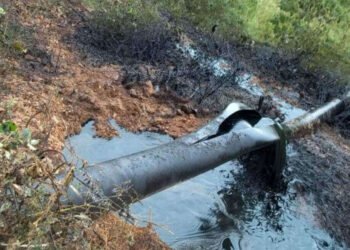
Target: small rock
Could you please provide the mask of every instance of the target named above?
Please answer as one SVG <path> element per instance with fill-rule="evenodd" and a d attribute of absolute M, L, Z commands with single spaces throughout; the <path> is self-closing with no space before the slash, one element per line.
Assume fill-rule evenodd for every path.
<path fill-rule="evenodd" d="M 24 58 L 29 61 L 36 61 L 36 59 L 32 56 L 28 54 L 27 55 L 26 54 Z"/>
<path fill-rule="evenodd" d="M 115 74 L 113 79 L 113 83 L 117 85 L 121 85 L 122 83 L 123 78 L 122 75 L 118 74 Z"/>
<path fill-rule="evenodd" d="M 192 108 L 189 106 L 191 105 L 185 104 L 181 106 L 181 110 L 185 113 L 187 114 L 191 114 L 192 112 Z"/>
<path fill-rule="evenodd" d="M 135 98 L 139 96 L 138 95 L 135 89 L 130 89 L 129 92 L 130 96 Z"/>
<path fill-rule="evenodd" d="M 154 88 L 154 89 L 156 93 L 159 92 L 160 88 L 159 85 L 156 85 Z"/>
<path fill-rule="evenodd" d="M 36 75 L 33 75 L 31 80 L 34 82 L 41 82 L 43 79 L 40 77 Z"/>
<path fill-rule="evenodd" d="M 208 108 L 204 108 L 200 110 L 199 113 L 200 115 L 204 115 L 205 116 L 210 114 L 210 110 Z"/>
<path fill-rule="evenodd" d="M 164 108 L 159 111 L 159 115 L 162 117 L 169 117 L 173 116 L 174 113 L 172 109 L 170 108 Z"/>
<path fill-rule="evenodd" d="M 155 93 L 155 90 L 154 90 L 152 82 L 149 80 L 145 82 L 145 89 L 147 92 L 147 93 L 151 95 Z"/>
<path fill-rule="evenodd" d="M 183 115 L 184 113 L 181 109 L 177 109 L 176 111 L 177 115 Z"/>

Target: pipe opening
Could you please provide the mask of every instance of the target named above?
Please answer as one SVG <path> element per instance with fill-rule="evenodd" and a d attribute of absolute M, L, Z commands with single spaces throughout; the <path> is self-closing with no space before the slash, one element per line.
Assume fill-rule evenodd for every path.
<path fill-rule="evenodd" d="M 241 129 L 255 126 L 260 120 L 262 117 L 258 111 L 252 110 L 239 110 L 229 116 L 220 124 L 216 133 L 212 135 L 207 136 L 199 140 L 194 143 L 195 144 L 208 140 L 209 140 L 228 133 L 233 129 L 237 129 L 237 130 Z M 237 126 L 240 122 L 241 126 Z M 244 120 L 245 124 L 241 123 Z"/>

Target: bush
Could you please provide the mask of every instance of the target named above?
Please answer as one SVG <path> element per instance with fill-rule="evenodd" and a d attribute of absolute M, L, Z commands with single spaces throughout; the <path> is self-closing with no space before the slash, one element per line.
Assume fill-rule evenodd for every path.
<path fill-rule="evenodd" d="M 124 1 L 116 0 L 83 0 L 84 3 L 91 7 L 95 10 L 94 15 L 94 20 L 95 24 L 99 27 L 103 27 L 105 31 L 107 31 L 114 35 L 119 35 L 129 31 L 130 30 L 136 30 L 152 22 L 159 20 L 159 14 L 158 16 L 157 6 L 150 1 L 138 0 L 122 0 Z"/>
<path fill-rule="evenodd" d="M 166 2 L 165 7 L 177 17 L 186 17 L 201 29 L 209 32 L 214 24 L 220 24 L 216 33 L 228 40 L 241 41 L 252 40 L 261 43 L 265 43 L 271 46 L 280 47 L 294 53 L 307 56 L 303 57 L 305 65 L 312 68 L 318 67 L 338 73 L 344 74 L 349 77 L 350 73 L 350 29 L 348 24 L 350 23 L 350 8 L 348 1 L 340 0 L 331 1 L 327 0 L 255 0 L 251 1 L 239 0 L 232 1 L 222 0 L 219 1 L 199 0 L 165 1 L 159 2 Z"/>
<path fill-rule="evenodd" d="M 177 1 L 165 0 L 83 0 L 83 2 L 93 8 L 95 17 L 92 23 L 97 29 L 106 32 L 114 38 L 114 44 L 127 36 L 137 38 L 140 45 L 147 50 L 151 50 L 159 33 L 153 31 L 153 27 L 162 24 L 161 30 L 168 25 L 161 14 L 167 12 L 178 19 L 186 19 L 205 32 L 211 32 L 213 25 L 219 25 L 215 34 L 229 41 L 244 42 L 256 42 L 283 49 L 294 54 L 301 56 L 304 67 L 313 69 L 319 68 L 342 75 L 349 79 L 350 73 L 350 31 L 349 27 L 350 19 L 350 7 L 346 1 L 342 0 L 254 0 L 250 1 L 242 0 L 221 0 L 217 1 L 205 0 L 181 0 Z M 135 50 L 131 45 L 127 54 L 131 57 L 135 56 L 130 51 Z M 124 50 L 119 45 L 118 49 Z M 138 51 L 136 57 L 140 57 Z M 164 36 L 168 39 L 168 35 Z"/>

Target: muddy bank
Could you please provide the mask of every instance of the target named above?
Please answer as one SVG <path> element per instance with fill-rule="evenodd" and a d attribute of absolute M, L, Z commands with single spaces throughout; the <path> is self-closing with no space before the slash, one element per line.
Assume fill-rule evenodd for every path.
<path fill-rule="evenodd" d="M 263 83 L 267 89 L 273 89 L 277 92 L 285 92 L 284 98 L 306 110 L 320 105 L 344 93 L 348 87 L 337 83 L 339 78 L 326 72 L 306 70 L 302 64 L 300 55 L 290 54 L 284 51 L 259 45 L 229 43 L 211 34 L 207 35 L 199 32 L 186 22 L 174 24 L 171 17 L 165 16 L 163 21 L 129 33 L 113 34 L 94 24 L 94 18 L 80 25 L 74 34 L 66 38 L 67 42 L 71 44 L 72 49 L 79 51 L 90 64 L 97 65 L 103 65 L 118 62 L 121 66 L 124 75 L 123 84 L 128 86 L 129 83 L 149 80 L 175 92 L 181 97 L 198 103 L 196 110 L 201 116 L 203 109 L 206 114 L 209 108 L 211 112 L 219 112 L 232 100 L 246 99 L 256 107 L 258 98 L 247 95 L 238 88 L 234 80 L 236 76 L 248 72 L 256 77 L 256 81 Z M 200 49 L 204 54 L 194 56 L 217 58 L 217 67 L 223 59 L 225 63 L 224 67 L 231 69 L 223 75 L 213 73 L 207 68 L 203 68 L 197 60 L 186 55 L 186 51 L 179 49 L 179 44 Z M 349 138 L 349 113 L 345 112 L 335 118 L 331 123 L 344 137 Z M 273 118 L 284 118 L 276 110 L 275 104 L 268 93 L 261 112 Z M 158 36 L 148 36 L 149 32 Z M 205 57 L 200 60 L 207 60 Z M 243 99 L 239 97 L 245 95 Z M 177 25 L 181 26 L 180 30 Z"/>
<path fill-rule="evenodd" d="M 103 27 L 94 25 L 94 19 L 90 19 L 88 22 L 82 23 L 77 27 L 76 32 L 65 37 L 65 41 L 71 50 L 78 52 L 87 65 L 101 66 L 116 63 L 120 64 L 123 79 L 122 83 L 124 87 L 128 89 L 133 86 L 137 86 L 141 82 L 150 81 L 161 88 L 174 92 L 177 96 L 194 104 L 192 111 L 199 117 L 206 116 L 212 116 L 225 108 L 228 103 L 234 100 L 242 100 L 246 99 L 256 107 L 260 98 L 249 95 L 237 85 L 235 79 L 242 71 L 237 61 L 230 60 L 225 66 L 231 70 L 224 74 L 213 74 L 212 70 L 203 66 L 196 58 L 186 56 L 187 52 L 178 47 L 182 44 L 188 46 L 195 45 L 193 40 L 184 32 L 172 23 L 165 23 L 167 19 L 155 24 L 127 33 L 113 35 Z M 274 118 L 282 116 L 276 109 L 271 97 L 266 96 L 261 112 Z M 203 60 L 209 56 L 202 54 Z M 205 41 L 211 42 L 204 36 Z M 157 34 L 151 36 L 148 34 Z"/>

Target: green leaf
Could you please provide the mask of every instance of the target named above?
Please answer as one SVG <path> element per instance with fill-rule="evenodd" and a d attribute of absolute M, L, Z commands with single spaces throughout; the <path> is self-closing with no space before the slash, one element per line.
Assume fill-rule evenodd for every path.
<path fill-rule="evenodd" d="M 7 14 L 6 13 L 4 9 L 0 7 L 0 16 Z"/>
<path fill-rule="evenodd" d="M 25 54 L 23 53 L 27 53 L 27 49 L 25 47 L 22 43 L 18 41 L 14 41 L 12 44 L 12 48 L 19 52 L 20 53 Z"/>
<path fill-rule="evenodd" d="M 17 126 L 15 123 L 11 122 L 4 122 L 0 124 L 0 133 L 7 133 L 11 132 L 16 131 L 18 127 Z"/>
<path fill-rule="evenodd" d="M 3 148 L 4 147 L 3 143 L 0 143 L 0 148 Z"/>

